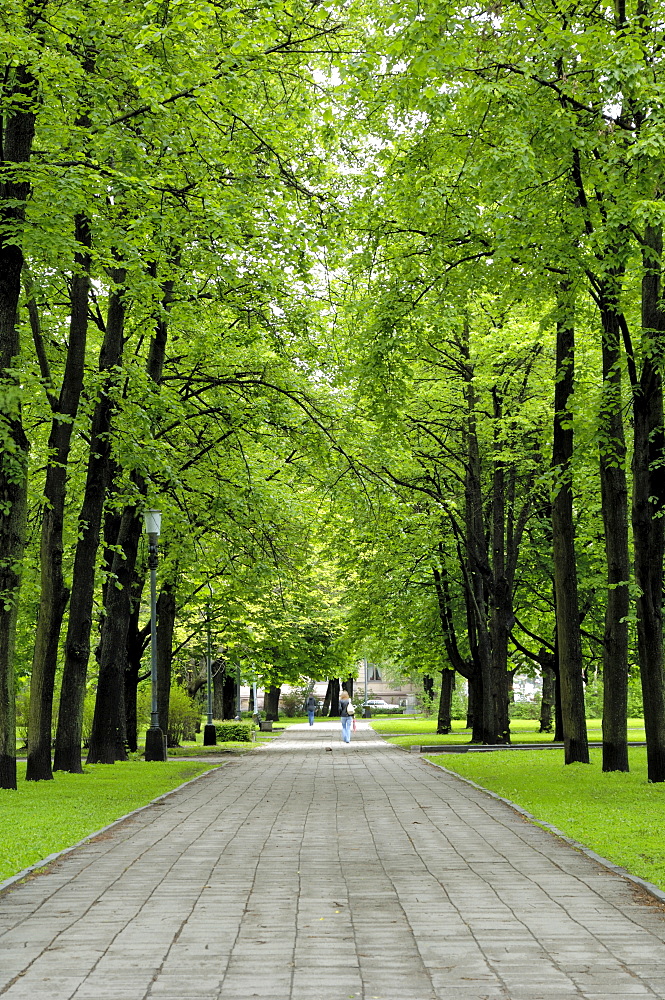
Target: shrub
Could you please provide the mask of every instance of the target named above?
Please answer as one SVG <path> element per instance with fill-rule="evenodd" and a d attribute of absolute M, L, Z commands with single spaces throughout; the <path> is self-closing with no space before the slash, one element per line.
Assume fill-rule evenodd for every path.
<path fill-rule="evenodd" d="M 16 723 L 17 735 L 22 744 L 27 746 L 29 707 L 30 698 L 28 688 L 19 694 L 16 699 Z"/>
<path fill-rule="evenodd" d="M 282 694 L 280 700 L 280 706 L 285 716 L 291 718 L 305 713 L 304 704 L 310 692 L 308 687 L 295 687 L 290 691 Z"/>
<path fill-rule="evenodd" d="M 85 696 L 82 721 L 82 739 L 86 746 L 88 745 L 91 737 L 93 724 L 96 697 L 93 692 L 89 692 Z"/>
<path fill-rule="evenodd" d="M 184 689 L 172 685 L 169 696 L 169 715 L 167 737 L 168 746 L 177 746 L 184 739 L 193 739 L 196 724 L 200 714 L 198 708 Z"/>
<path fill-rule="evenodd" d="M 630 675 L 628 683 L 628 714 L 629 718 L 643 718 L 644 713 L 642 691 L 640 678 L 638 673 L 637 677 Z"/>
<path fill-rule="evenodd" d="M 217 738 L 220 742 L 251 742 L 252 738 L 252 731 L 255 727 L 246 723 L 240 722 L 217 722 L 215 726 Z"/>
<path fill-rule="evenodd" d="M 509 717 L 513 719 L 539 720 L 540 716 L 540 703 L 535 701 L 518 701 L 510 704 L 509 709 Z"/>
<path fill-rule="evenodd" d="M 466 720 L 468 705 L 468 696 L 463 689 L 456 687 L 452 694 L 451 705 L 451 718 L 455 720 Z"/>

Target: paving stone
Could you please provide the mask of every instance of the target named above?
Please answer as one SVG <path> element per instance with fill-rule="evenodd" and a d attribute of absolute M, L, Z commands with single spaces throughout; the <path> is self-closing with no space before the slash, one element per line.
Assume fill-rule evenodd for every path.
<path fill-rule="evenodd" d="M 289 729 L 272 742 L 190 784 L 59 860 L 45 873 L 0 894 L 0 992 L 4 1000 L 349 1000 L 610 1000 L 665 997 L 665 907 L 642 902 L 628 883 L 520 816 L 504 804 L 417 757 L 387 745 L 361 722 L 349 747 L 339 743 L 339 725 L 327 723 Z"/>

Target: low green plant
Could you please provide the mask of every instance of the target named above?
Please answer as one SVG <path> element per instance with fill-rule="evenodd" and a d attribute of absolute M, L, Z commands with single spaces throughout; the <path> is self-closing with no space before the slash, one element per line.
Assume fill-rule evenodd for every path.
<path fill-rule="evenodd" d="M 540 718 L 540 706 L 539 702 L 533 701 L 519 701 L 511 703 L 509 707 L 509 716 L 511 720 L 522 719 L 535 720 Z"/>
<path fill-rule="evenodd" d="M 218 741 L 223 742 L 252 742 L 252 732 L 255 727 L 251 724 L 243 722 L 219 722 L 214 724 Z"/>
<path fill-rule="evenodd" d="M 200 718 L 200 710 L 186 691 L 181 687 L 174 685 L 170 688 L 169 699 L 169 707 L 167 741 L 169 746 L 178 746 L 182 741 L 193 737 L 197 722 Z"/>
<path fill-rule="evenodd" d="M 601 768 L 601 751 L 591 750 L 591 765 L 563 763 L 563 751 L 555 750 L 440 755 L 429 757 L 432 761 L 493 791 L 526 809 L 539 821 L 550 823 L 569 836 L 634 874 L 665 889 L 665 844 L 662 833 L 665 822 L 665 785 L 647 783 L 645 748 L 630 748 L 629 755 L 631 771 L 604 773 Z"/>
<path fill-rule="evenodd" d="M 134 761 L 105 765 L 86 765 L 82 775 L 56 771 L 52 782 L 25 782 L 25 762 L 18 761 L 18 790 L 0 790 L 0 881 L 75 843 L 124 815 L 178 786 L 210 768 L 210 764 L 191 761 L 176 761 L 156 762 Z"/>
<path fill-rule="evenodd" d="M 280 700 L 280 709 L 286 717 L 291 718 L 302 713 L 303 707 L 310 690 L 308 687 L 296 687 L 282 694 Z"/>

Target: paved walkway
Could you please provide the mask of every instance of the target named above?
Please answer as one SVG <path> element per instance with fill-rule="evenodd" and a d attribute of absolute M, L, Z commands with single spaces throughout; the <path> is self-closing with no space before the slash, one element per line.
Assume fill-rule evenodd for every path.
<path fill-rule="evenodd" d="M 268 746 L 230 762 L 59 860 L 48 872 L 0 894 L 0 996 L 13 1000 L 322 1000 L 628 1000 L 665 997 L 665 913 L 660 904 L 514 812 L 509 807 L 418 758 L 387 745 L 362 723 L 350 747 L 340 744 L 338 730 L 324 724 L 287 730 Z"/>

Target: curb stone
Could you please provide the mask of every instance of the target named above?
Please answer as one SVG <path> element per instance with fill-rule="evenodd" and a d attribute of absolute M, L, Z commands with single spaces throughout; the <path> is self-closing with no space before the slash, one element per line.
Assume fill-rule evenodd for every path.
<path fill-rule="evenodd" d="M 62 857 L 84 845 L 93 839 L 111 830 L 128 819 L 138 814 L 190 784 L 205 777 L 223 765 L 220 763 L 184 782 L 180 785 L 122 816 L 103 827 L 87 835 L 75 844 L 53 853 L 38 861 L 0 883 L 0 893 L 1 893 L 38 871 L 52 864 Z"/>
<path fill-rule="evenodd" d="M 539 819 L 517 804 L 500 795 L 449 769 L 426 758 L 419 758 L 427 765 L 441 769 L 452 776 L 491 797 L 505 804 L 529 821 L 547 830 L 569 845 L 605 868 L 629 881 L 643 889 L 661 903 L 665 903 L 665 892 L 655 885 L 631 873 L 622 867 L 601 856 L 585 845 L 575 840 L 550 823 Z"/>

